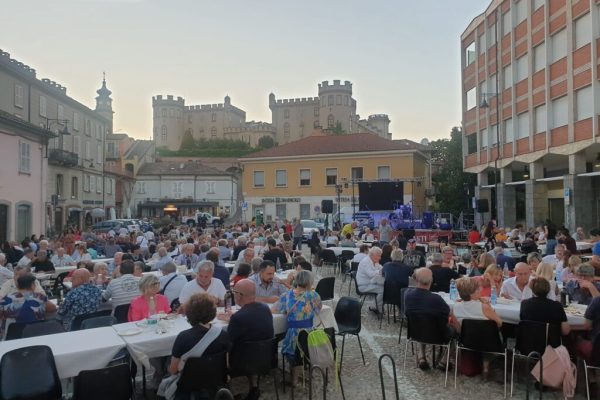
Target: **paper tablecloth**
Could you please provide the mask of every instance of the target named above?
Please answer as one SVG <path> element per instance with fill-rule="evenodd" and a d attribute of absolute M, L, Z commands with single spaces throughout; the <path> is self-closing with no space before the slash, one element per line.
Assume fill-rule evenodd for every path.
<path fill-rule="evenodd" d="M 59 377 L 63 379 L 76 376 L 83 370 L 92 370 L 105 367 L 121 349 L 125 347 L 125 343 L 110 326 L 79 331 L 68 332 L 37 337 L 4 341 L 0 342 L 0 357 L 9 351 L 24 347 L 38 345 L 47 345 L 52 349 Z"/>

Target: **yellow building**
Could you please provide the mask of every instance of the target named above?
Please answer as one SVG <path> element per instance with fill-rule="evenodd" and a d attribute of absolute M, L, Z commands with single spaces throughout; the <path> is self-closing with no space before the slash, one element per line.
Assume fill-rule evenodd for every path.
<path fill-rule="evenodd" d="M 259 210 L 264 213 L 265 221 L 298 217 L 305 219 L 321 216 L 320 208 L 322 200 L 334 200 L 334 214 L 338 208 L 351 207 L 354 198 L 356 211 L 359 211 L 359 183 L 393 182 L 402 188 L 400 197 L 395 203 L 412 204 L 416 213 L 420 215 L 425 209 L 425 192 L 430 186 L 429 147 L 407 140 L 390 140 L 368 133 L 345 135 L 326 135 L 321 132 L 315 132 L 311 136 L 273 148 L 249 155 L 240 159 L 243 171 L 242 190 L 246 209 L 245 220 L 250 220 Z M 341 189 L 338 203 L 336 188 Z"/>

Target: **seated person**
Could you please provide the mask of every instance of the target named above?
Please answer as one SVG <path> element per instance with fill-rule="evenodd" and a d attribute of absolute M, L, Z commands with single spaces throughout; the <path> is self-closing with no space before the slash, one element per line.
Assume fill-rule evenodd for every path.
<path fill-rule="evenodd" d="M 382 267 L 379 263 L 382 251 L 377 247 L 371 247 L 368 252 L 368 256 L 363 258 L 363 260 L 359 263 L 356 275 L 356 281 L 358 288 L 361 292 L 372 292 L 377 294 L 376 301 L 377 308 L 370 307 L 370 310 L 378 314 L 381 310 L 383 306 L 383 298 L 384 278 L 382 274 Z"/>
<path fill-rule="evenodd" d="M 600 297 L 595 297 L 590 303 L 586 310 L 584 317 L 585 317 L 584 329 L 591 330 L 591 337 L 592 339 L 599 335 L 600 335 Z M 591 358 L 593 345 L 593 340 L 581 340 L 577 345 L 577 350 L 578 356 L 589 362 Z"/>
<path fill-rule="evenodd" d="M 154 275 L 146 275 L 141 278 L 138 285 L 141 295 L 138 297 L 132 300 L 128 314 L 128 321 L 137 321 L 142 320 L 159 313 L 169 313 L 171 310 L 169 301 L 167 297 L 158 293 L 160 288 L 160 283 L 159 278 Z"/>
<path fill-rule="evenodd" d="M 0 300 L 4 297 L 17 291 L 17 280 L 19 276 L 31 273 L 31 268 L 28 266 L 21 266 L 17 265 L 13 271 L 13 278 L 6 281 L 0 288 Z M 35 287 L 34 291 L 41 294 L 46 294 L 40 283 L 36 278 L 35 283 L 34 282 Z"/>
<path fill-rule="evenodd" d="M 91 282 L 91 274 L 85 267 L 75 270 L 71 279 L 72 284 L 72 288 L 66 295 L 63 302 L 58 309 L 58 315 L 62 317 L 63 325 L 66 330 L 70 330 L 73 319 L 80 315 L 89 314 L 98 311 L 102 297 L 102 293 L 100 289 Z"/>
<path fill-rule="evenodd" d="M 396 287 L 401 288 L 408 287 L 409 279 L 413 274 L 414 268 L 408 266 L 403 263 L 403 251 L 400 249 L 396 249 L 391 251 L 391 261 L 383 265 L 383 275 L 386 282 L 392 282 Z"/>
<path fill-rule="evenodd" d="M 215 298 L 219 305 L 224 305 L 224 301 L 226 290 L 221 280 L 214 277 L 214 265 L 212 261 L 204 260 L 199 263 L 197 267 L 197 274 L 196 279 L 189 281 L 183 287 L 179 296 L 179 300 L 183 308 L 192 295 L 200 293 L 207 293 Z"/>
<path fill-rule="evenodd" d="M 216 337 L 212 339 L 202 355 L 212 355 L 229 351 L 231 347 L 231 343 L 227 332 L 217 327 L 212 327 L 211 321 L 216 317 L 216 305 L 212 296 L 207 293 L 198 293 L 189 297 L 184 305 L 185 313 L 191 328 L 180 332 L 177 336 L 173 345 L 170 364 L 168 370 L 170 374 L 177 374 L 180 366 L 181 357 L 189 351 L 212 329 L 211 334 L 215 333 Z M 184 393 L 181 388 L 181 381 L 175 398 L 190 398 L 190 393 Z"/>
<path fill-rule="evenodd" d="M 484 274 L 479 276 L 473 277 L 470 279 L 476 280 L 479 284 L 480 296 L 490 298 L 491 296 L 492 287 L 496 287 L 496 295 L 499 296 L 500 295 L 503 282 L 503 271 L 495 264 L 490 264 L 486 269 Z"/>
<path fill-rule="evenodd" d="M 45 250 L 40 250 L 36 253 L 36 257 L 31 261 L 31 267 L 35 273 L 44 272 L 51 272 L 55 271 L 55 267 L 49 259 Z"/>
<path fill-rule="evenodd" d="M 533 297 L 529 284 L 530 274 L 531 276 L 530 268 L 527 264 L 520 262 L 515 267 L 515 276 L 508 279 L 503 283 L 500 293 L 500 296 L 509 299 L 520 301 Z"/>
<path fill-rule="evenodd" d="M 369 246 L 365 244 L 362 244 L 359 248 L 359 252 L 355 254 L 351 261 L 352 262 L 360 263 L 365 257 L 367 257 L 369 250 Z"/>
<path fill-rule="evenodd" d="M 170 304 L 176 299 L 178 299 L 183 288 L 188 282 L 188 281 L 185 275 L 177 274 L 176 269 L 175 263 L 172 262 L 164 264 L 161 268 L 162 275 L 159 279 L 160 283 L 160 293 L 166 296 Z"/>
<path fill-rule="evenodd" d="M 429 268 L 423 267 L 415 270 L 415 277 L 417 284 L 416 288 L 411 288 L 406 291 L 405 298 L 405 311 L 407 315 L 412 313 L 416 314 L 427 315 L 439 321 L 438 325 L 444 329 L 444 335 L 448 338 L 455 336 L 455 328 L 448 325 L 451 312 L 447 303 L 437 294 L 431 292 L 430 289 L 433 282 L 433 275 Z M 428 370 L 430 367 L 426 358 L 425 345 L 421 345 L 418 349 L 417 354 L 419 358 L 418 365 L 421 370 Z M 440 356 L 438 360 L 445 360 L 445 356 Z M 437 366 L 442 368 L 442 365 Z"/>
<path fill-rule="evenodd" d="M 347 233 L 344 238 L 340 243 L 340 247 L 355 247 L 355 244 L 353 240 L 352 239 L 352 235 L 351 233 Z"/>
<path fill-rule="evenodd" d="M 513 271 L 516 265 L 516 262 L 514 258 L 505 254 L 502 252 L 496 256 L 496 263 L 499 268 L 504 269 L 504 267 L 507 267 L 509 271 Z"/>
<path fill-rule="evenodd" d="M 596 282 L 594 279 L 595 272 L 594 267 L 587 263 L 583 263 L 579 267 L 576 275 L 578 279 L 569 281 L 566 285 L 566 290 L 572 302 L 577 302 L 581 304 L 589 305 L 594 297 L 600 297 L 600 282 Z"/>
<path fill-rule="evenodd" d="M 464 319 L 491 320 L 495 322 L 500 328 L 502 325 L 502 321 L 490 304 L 488 299 L 481 296 L 481 292 L 479 282 L 475 279 L 471 279 L 467 277 L 463 277 L 456 281 L 457 288 L 460 299 L 454 303 L 453 312 L 458 322 L 458 326 L 459 330 Z M 489 377 L 490 357 L 483 357 L 483 377 Z"/>
<path fill-rule="evenodd" d="M 432 291 L 437 292 L 443 292 L 448 293 L 451 281 L 459 278 L 459 274 L 448 266 L 443 266 L 443 257 L 444 257 L 442 253 L 433 253 L 431 257 L 432 264 L 429 268 L 432 270 L 433 280 Z"/>
<path fill-rule="evenodd" d="M 35 285 L 36 279 L 34 275 L 29 272 L 24 274 L 20 274 L 16 280 L 17 287 L 17 291 L 9 294 L 0 300 L 0 316 L 6 319 L 13 319 L 17 322 L 29 323 L 45 319 L 45 314 L 55 312 L 57 307 L 51 302 L 49 302 L 46 295 L 35 291 Z"/>
<path fill-rule="evenodd" d="M 268 303 L 274 303 L 279 300 L 280 296 L 285 293 L 286 293 L 287 289 L 282 283 L 275 279 L 275 266 L 273 262 L 268 260 L 263 260 L 259 266 L 259 271 L 255 274 L 250 276 L 250 278 L 256 285 L 256 293 L 257 301 Z"/>
<path fill-rule="evenodd" d="M 251 271 L 251 265 L 247 263 L 240 263 L 236 274 L 231 281 L 231 287 L 235 287 L 235 286 L 239 281 L 243 279 L 247 279 L 250 275 Z"/>
<path fill-rule="evenodd" d="M 134 268 L 134 263 L 130 260 L 126 260 L 121 263 L 120 270 L 121 276 L 111 280 L 102 296 L 104 301 L 112 300 L 113 309 L 119 305 L 130 304 L 133 299 L 139 295 L 138 282 L 140 278 L 133 276 Z"/>
<path fill-rule="evenodd" d="M 530 287 L 534 296 L 521 302 L 520 311 L 520 320 L 527 320 L 553 324 L 560 326 L 562 335 L 569 335 L 570 329 L 564 309 L 559 302 L 551 300 L 547 297 L 552 287 L 546 278 L 540 277 L 536 277 L 530 281 Z M 560 346 L 560 342 L 551 344 L 555 347 Z"/>
<path fill-rule="evenodd" d="M 301 259 L 297 264 L 294 270 L 292 271 L 288 274 L 288 279 L 282 283 L 287 286 L 286 287 L 290 288 L 295 287 L 295 278 L 298 273 L 304 270 L 313 272 L 312 271 L 312 264 L 309 262 L 304 260 L 303 257 L 296 257 L 296 259 Z"/>
<path fill-rule="evenodd" d="M 219 319 L 229 321 L 227 331 L 233 346 L 230 356 L 230 361 L 231 369 L 235 370 L 235 356 L 236 348 L 240 347 L 249 342 L 261 341 L 274 338 L 273 320 L 273 316 L 269 308 L 266 304 L 256 301 L 256 286 L 254 282 L 248 279 L 241 279 L 237 283 L 232 291 L 234 296 L 235 302 L 240 308 L 237 312 L 233 314 L 229 313 L 219 316 Z M 258 387 L 257 376 L 248 376 L 249 388 L 249 393 L 245 399 L 258 399 L 260 395 Z"/>

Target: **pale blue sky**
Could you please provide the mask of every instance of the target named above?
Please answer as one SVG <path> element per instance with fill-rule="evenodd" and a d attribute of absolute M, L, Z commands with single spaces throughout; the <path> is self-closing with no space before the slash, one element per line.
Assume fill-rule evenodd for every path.
<path fill-rule="evenodd" d="M 187 104 L 218 103 L 228 94 L 233 104 L 247 111 L 247 119 L 271 121 L 267 95 L 272 91 L 279 98 L 316 97 L 318 81 L 338 79 L 351 81 L 361 117 L 376 113 L 387 113 L 392 121 L 390 127 L 394 138 L 433 139 L 448 136 L 452 126 L 460 125 L 460 35 L 471 20 L 488 6 L 488 0 L 298 1 L 108 0 L 2 0 L 0 16 L 0 48 L 38 71 L 38 78 L 47 77 L 67 86 L 69 95 L 92 108 L 103 70 L 107 72 L 108 87 L 113 91 L 115 118 L 114 128 L 137 138 L 150 138 L 152 128 L 151 95 L 170 94 L 184 97 Z"/>

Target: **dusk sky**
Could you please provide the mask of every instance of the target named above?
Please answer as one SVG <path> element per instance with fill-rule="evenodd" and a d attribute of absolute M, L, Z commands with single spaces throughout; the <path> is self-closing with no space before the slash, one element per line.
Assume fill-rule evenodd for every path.
<path fill-rule="evenodd" d="M 36 69 L 38 78 L 49 78 L 67 87 L 70 96 L 92 108 L 105 70 L 108 87 L 113 91 L 114 129 L 137 138 L 150 139 L 152 130 L 151 97 L 158 94 L 171 94 L 184 97 L 187 105 L 223 102 L 223 96 L 230 95 L 233 104 L 246 111 L 247 120 L 272 121 L 267 98 L 271 91 L 279 98 L 313 97 L 317 95 L 317 84 L 324 80 L 350 80 L 361 118 L 376 113 L 389 114 L 394 139 L 406 138 L 416 140 L 448 137 L 452 126 L 460 125 L 460 35 L 471 20 L 489 5 L 489 0 L 314 1 L 256 0 L 252 1 L 152 0 L 2 0 L 0 19 L 0 49 Z"/>

